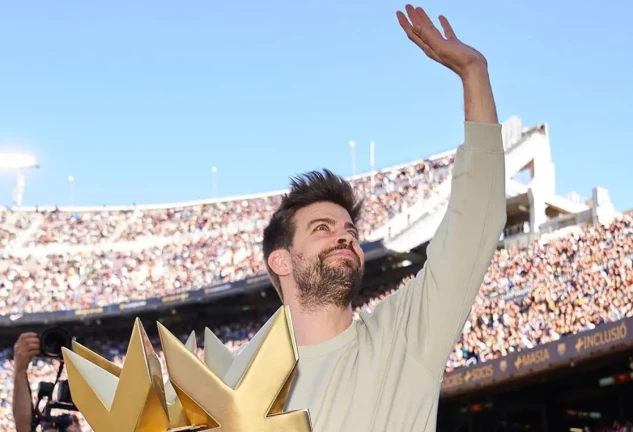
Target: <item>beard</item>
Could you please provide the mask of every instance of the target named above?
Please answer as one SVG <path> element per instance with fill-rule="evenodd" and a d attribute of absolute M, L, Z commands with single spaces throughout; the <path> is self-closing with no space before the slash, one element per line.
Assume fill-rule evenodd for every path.
<path fill-rule="evenodd" d="M 336 247 L 319 254 L 313 259 L 306 258 L 303 254 L 292 254 L 293 274 L 298 291 L 298 300 L 304 310 L 312 311 L 325 306 L 332 306 L 343 309 L 349 306 L 360 290 L 364 271 L 364 264 L 352 249 L 345 247 Z M 351 260 L 345 258 L 325 260 L 329 254 L 340 249 L 351 249 L 357 259 Z"/>

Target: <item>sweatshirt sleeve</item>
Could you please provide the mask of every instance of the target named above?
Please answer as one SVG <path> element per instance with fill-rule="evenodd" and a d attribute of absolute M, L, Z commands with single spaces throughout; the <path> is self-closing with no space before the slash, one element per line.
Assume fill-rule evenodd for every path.
<path fill-rule="evenodd" d="M 465 122 L 465 141 L 458 147 L 454 163 L 450 197 L 447 211 L 427 249 L 427 260 L 422 270 L 402 288 L 383 301 L 384 305 L 374 311 L 384 331 L 392 330 L 395 336 L 406 338 L 407 355 L 425 367 L 432 376 L 439 381 L 443 375 L 448 357 L 460 335 L 493 256 L 506 222 L 505 177 L 505 161 L 500 124 Z"/>

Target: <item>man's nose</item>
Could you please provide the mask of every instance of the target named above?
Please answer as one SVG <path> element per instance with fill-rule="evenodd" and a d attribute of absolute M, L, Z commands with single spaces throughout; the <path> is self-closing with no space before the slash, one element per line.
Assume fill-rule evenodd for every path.
<path fill-rule="evenodd" d="M 336 240 L 337 244 L 342 244 L 351 245 L 355 242 L 355 238 L 354 237 L 351 233 L 347 231 L 343 231 L 337 236 Z"/>

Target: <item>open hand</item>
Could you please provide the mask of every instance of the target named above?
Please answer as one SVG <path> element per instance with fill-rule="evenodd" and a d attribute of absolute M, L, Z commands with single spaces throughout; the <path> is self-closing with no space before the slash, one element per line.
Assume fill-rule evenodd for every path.
<path fill-rule="evenodd" d="M 465 44 L 458 39 L 449 22 L 443 15 L 438 18 L 443 29 L 444 35 L 440 33 L 426 13 L 421 7 L 415 8 L 411 5 L 406 5 L 406 15 L 400 11 L 396 13 L 399 22 L 410 40 L 423 50 L 427 56 L 457 73 L 462 78 L 473 68 L 479 69 L 487 67 L 487 62 L 484 56 L 477 50 Z"/>

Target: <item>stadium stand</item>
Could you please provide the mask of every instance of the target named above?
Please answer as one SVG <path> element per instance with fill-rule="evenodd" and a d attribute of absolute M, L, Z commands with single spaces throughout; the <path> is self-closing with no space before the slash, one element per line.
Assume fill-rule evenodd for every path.
<path fill-rule="evenodd" d="M 194 203 L 160 207 L 141 207 L 116 210 L 81 210 L 73 211 L 36 209 L 5 212 L 3 228 L 6 240 L 4 255 L 11 258 L 0 261 L 0 273 L 4 287 L 0 292 L 0 314 L 11 314 L 95 307 L 171 294 L 189 289 L 240 280 L 264 271 L 260 246 L 264 225 L 280 201 L 280 193 L 266 195 L 239 197 L 231 200 Z M 434 187 L 447 179 L 453 159 L 453 155 L 407 164 L 356 178 L 352 181 L 357 191 L 368 199 L 360 228 L 369 233 L 383 225 L 403 208 L 425 198 Z M 28 234 L 17 238 L 16 233 L 22 229 Z"/>
<path fill-rule="evenodd" d="M 12 372 L 12 345 L 18 333 L 27 327 L 42 328 L 61 316 L 81 338 L 83 344 L 118 363 L 123 361 L 130 328 L 129 313 L 142 315 L 152 299 L 169 299 L 165 309 L 156 308 L 145 317 L 169 321 L 169 328 L 184 341 L 195 325 L 208 326 L 233 350 L 249 340 L 277 307 L 270 289 L 258 288 L 253 297 L 231 295 L 233 285 L 245 280 L 263 281 L 260 244 L 263 226 L 279 201 L 280 193 L 172 205 L 85 209 L 27 208 L 0 211 L 0 309 L 3 340 L 0 353 L 0 429 L 13 432 L 11 409 Z M 445 400 L 489 388 L 524 374 L 531 374 L 575 361 L 579 356 L 573 350 L 582 335 L 602 334 L 616 328 L 611 345 L 630 349 L 633 339 L 633 217 L 615 213 L 605 191 L 596 188 L 592 200 L 580 203 L 553 195 L 553 169 L 546 126 L 525 129 L 513 118 L 506 129 L 506 146 L 509 160 L 508 225 L 463 332 L 449 359 L 442 392 Z M 355 310 L 372 309 L 422 267 L 425 243 L 433 236 L 419 230 L 422 224 L 428 232 L 443 211 L 454 152 L 449 153 L 360 176 L 351 180 L 359 193 L 367 198 L 362 226 L 366 242 L 378 241 L 383 249 L 397 251 L 373 266 L 368 263 L 369 276 Z M 38 358 L 28 372 L 34 391 L 38 382 L 54 380 L 57 362 Z M 213 307 L 183 301 L 204 287 L 220 287 L 230 302 L 213 299 Z M 527 187 L 513 177 L 525 168 L 532 174 Z M 568 351 L 560 353 L 560 343 L 573 340 Z M 415 245 L 402 245 L 412 234 L 418 235 Z M 153 344 L 160 347 L 154 329 L 148 327 Z M 536 353 L 548 349 L 547 361 Z M 104 313 L 114 310 L 115 320 Z M 613 426 L 613 417 L 602 420 Z"/>

